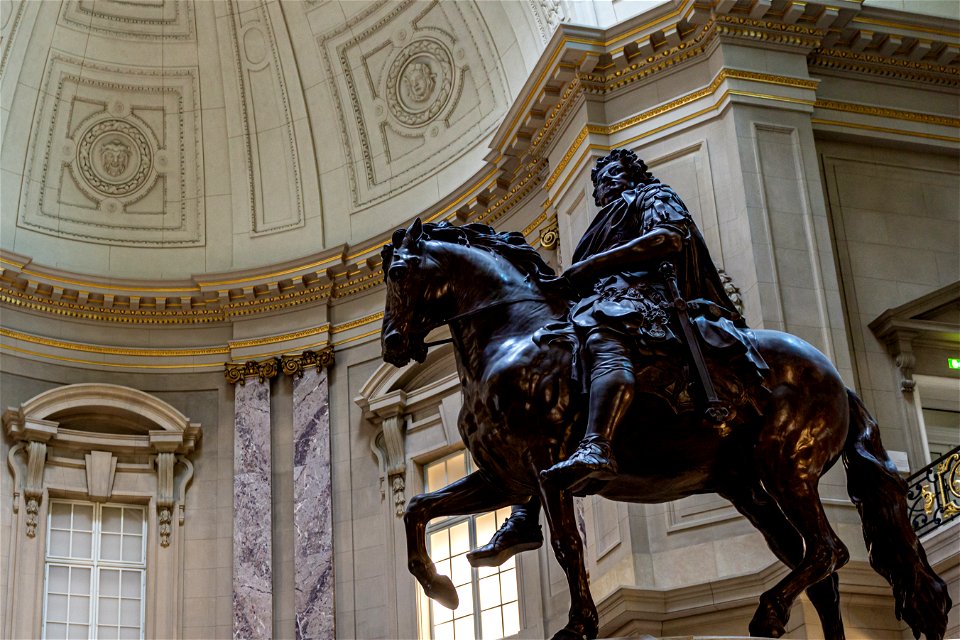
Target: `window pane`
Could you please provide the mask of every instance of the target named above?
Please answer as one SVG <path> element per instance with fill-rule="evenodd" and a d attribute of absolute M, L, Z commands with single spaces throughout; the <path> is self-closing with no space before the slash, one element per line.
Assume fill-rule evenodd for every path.
<path fill-rule="evenodd" d="M 476 516 L 476 533 L 478 546 L 485 544 L 496 531 L 495 514 L 491 512 Z"/>
<path fill-rule="evenodd" d="M 70 553 L 70 533 L 67 531 L 52 530 L 50 536 L 49 551 L 50 555 L 64 557 L 69 557 Z"/>
<path fill-rule="evenodd" d="M 103 596 L 116 597 L 120 595 L 119 591 L 120 571 L 112 569 L 101 569 L 99 575 L 99 595 Z"/>
<path fill-rule="evenodd" d="M 481 611 L 498 606 L 501 602 L 498 576 L 493 576 L 479 580 L 479 594 Z"/>
<path fill-rule="evenodd" d="M 97 636 L 98 640 L 105 640 L 109 639 L 112 640 L 118 638 L 118 631 L 117 627 L 111 626 L 97 626 Z"/>
<path fill-rule="evenodd" d="M 139 627 L 121 627 L 119 631 L 119 638 L 122 640 L 138 640 L 141 636 Z"/>
<path fill-rule="evenodd" d="M 66 622 L 67 618 L 67 608 L 68 598 L 64 595 L 54 595 L 52 594 L 48 596 L 47 609 L 47 620 L 62 622 Z"/>
<path fill-rule="evenodd" d="M 455 555 L 466 552 L 470 550 L 469 531 L 469 522 L 463 522 L 450 528 L 451 550 L 451 554 Z"/>
<path fill-rule="evenodd" d="M 449 557 L 449 536 L 447 530 L 444 529 L 437 532 L 430 534 L 429 538 L 430 548 L 430 557 L 434 560 L 444 559 Z"/>
<path fill-rule="evenodd" d="M 503 628 L 500 609 L 496 608 L 481 613 L 481 617 L 482 637 L 486 639 L 489 638 L 494 639 L 503 637 Z"/>
<path fill-rule="evenodd" d="M 434 640 L 454 640 L 454 633 L 452 621 L 447 623 L 434 626 Z"/>
<path fill-rule="evenodd" d="M 459 605 L 455 612 L 455 616 L 465 616 L 473 613 L 473 592 L 472 585 L 468 583 L 457 588 L 457 591 L 459 599 Z"/>
<path fill-rule="evenodd" d="M 140 621 L 140 615 L 141 605 L 139 600 L 122 599 L 120 609 L 121 613 L 120 620 L 121 624 L 129 626 L 138 626 Z"/>
<path fill-rule="evenodd" d="M 121 531 L 122 515 L 122 509 L 114 507 L 103 507 L 102 512 L 102 531 L 107 532 L 119 533 Z"/>
<path fill-rule="evenodd" d="M 69 623 L 85 623 L 89 622 L 89 616 L 90 598 L 85 596 L 77 597 L 75 596 L 70 598 L 69 619 Z"/>
<path fill-rule="evenodd" d="M 68 593 L 69 568 L 61 566 L 50 566 L 48 576 L 48 592 L 57 593 Z"/>
<path fill-rule="evenodd" d="M 65 639 L 67 628 L 66 624 L 48 622 L 45 626 L 45 637 L 51 640 Z"/>
<path fill-rule="evenodd" d="M 474 624 L 474 617 L 472 615 L 459 619 L 454 622 L 456 640 L 471 640 L 475 637 Z"/>
<path fill-rule="evenodd" d="M 520 629 L 519 607 L 517 601 L 504 606 L 502 610 L 503 622 L 503 633 L 505 637 L 518 633 Z"/>
<path fill-rule="evenodd" d="M 443 623 L 452 620 L 453 616 L 453 612 L 445 607 L 434 601 L 431 601 L 431 605 L 433 609 L 433 618 L 435 624 Z"/>
<path fill-rule="evenodd" d="M 122 542 L 122 559 L 126 562 L 140 562 L 142 555 L 142 537 L 138 535 L 133 536 L 125 535 L 124 534 Z"/>
<path fill-rule="evenodd" d="M 143 530 L 143 510 L 139 508 L 124 508 L 123 528 L 123 532 L 141 535 Z"/>
<path fill-rule="evenodd" d="M 426 467 L 426 492 L 432 492 L 447 485 L 444 462 L 440 462 L 431 464 Z"/>
<path fill-rule="evenodd" d="M 51 503 L 51 527 L 59 529 L 67 529 L 71 528 L 71 514 L 72 510 L 71 505 L 57 502 Z"/>
<path fill-rule="evenodd" d="M 75 530 L 86 531 L 88 532 L 93 530 L 93 506 L 89 505 L 73 504 L 73 519 L 72 528 Z"/>
<path fill-rule="evenodd" d="M 88 625 L 75 625 L 71 624 L 68 628 L 67 637 L 72 640 L 87 640 L 89 634 Z"/>
<path fill-rule="evenodd" d="M 102 533 L 101 538 L 100 559 L 116 561 L 121 559 L 121 536 L 117 534 Z"/>
<path fill-rule="evenodd" d="M 77 558 L 88 559 L 92 558 L 92 533 L 84 532 L 75 532 L 73 535 L 70 557 Z"/>
<path fill-rule="evenodd" d="M 470 583 L 472 576 L 471 567 L 464 554 L 460 554 L 451 559 L 451 565 L 452 575 L 449 575 L 455 586 L 458 586 Z"/>
<path fill-rule="evenodd" d="M 91 572 L 89 568 L 71 567 L 70 592 L 73 595 L 90 595 L 90 590 Z"/>
<path fill-rule="evenodd" d="M 510 570 L 502 573 L 500 577 L 501 585 L 501 594 L 502 602 L 509 602 L 511 601 L 518 600 L 516 570 Z"/>
<path fill-rule="evenodd" d="M 141 593 L 141 585 L 142 571 L 132 571 L 128 570 L 122 572 L 122 596 L 130 598 L 139 598 Z"/>
<path fill-rule="evenodd" d="M 466 456 L 464 451 L 447 460 L 447 484 L 451 483 L 465 476 L 466 474 Z"/>
<path fill-rule="evenodd" d="M 114 598 L 100 597 L 99 602 L 98 616 L 97 620 L 98 624 L 104 624 L 117 625 L 119 622 L 119 600 Z"/>

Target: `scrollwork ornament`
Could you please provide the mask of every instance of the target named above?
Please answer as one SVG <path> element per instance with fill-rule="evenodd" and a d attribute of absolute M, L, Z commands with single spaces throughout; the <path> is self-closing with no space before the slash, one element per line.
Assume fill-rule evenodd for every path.
<path fill-rule="evenodd" d="M 225 363 L 225 378 L 229 384 L 239 384 L 243 386 L 247 378 L 256 377 L 261 384 L 277 376 L 279 372 L 279 359 L 275 358 L 271 358 L 260 362 L 251 360 L 244 363 Z"/>
<path fill-rule="evenodd" d="M 559 238 L 558 227 L 554 224 L 540 231 L 540 243 L 543 248 L 549 250 L 553 250 L 558 246 Z"/>
<path fill-rule="evenodd" d="M 332 347 L 328 347 L 320 351 L 305 350 L 300 356 L 284 355 L 281 359 L 281 370 L 286 375 L 291 375 L 297 377 L 302 377 L 306 368 L 315 366 L 318 372 L 333 365 L 335 361 L 335 357 Z"/>

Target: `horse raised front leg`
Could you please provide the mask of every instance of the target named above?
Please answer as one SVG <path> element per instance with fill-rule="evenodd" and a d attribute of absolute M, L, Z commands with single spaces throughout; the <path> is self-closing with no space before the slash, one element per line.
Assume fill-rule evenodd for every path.
<path fill-rule="evenodd" d="M 408 568 L 423 587 L 426 595 L 448 608 L 456 609 L 459 603 L 457 592 L 450 578 L 439 574 L 427 551 L 425 533 L 426 525 L 431 519 L 444 516 L 482 513 L 523 501 L 528 497 L 509 494 L 501 487 L 491 482 L 480 472 L 475 472 L 439 490 L 415 496 L 410 500 L 404 516 L 404 520 L 407 540 Z"/>
<path fill-rule="evenodd" d="M 576 524 L 571 493 L 562 490 L 558 491 L 549 486 L 545 487 L 542 483 L 540 488 L 543 507 L 547 517 L 552 545 L 556 558 L 566 576 L 571 597 L 571 605 L 566 627 L 555 634 L 552 640 L 573 640 L 594 639 L 598 636 L 599 617 L 589 589 L 588 575 L 585 568 L 583 556 L 583 545 Z"/>

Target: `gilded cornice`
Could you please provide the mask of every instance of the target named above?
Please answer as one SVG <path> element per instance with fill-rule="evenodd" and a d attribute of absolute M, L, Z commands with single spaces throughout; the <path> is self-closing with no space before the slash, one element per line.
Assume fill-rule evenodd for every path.
<path fill-rule="evenodd" d="M 960 87 L 960 67 L 955 64 L 941 64 L 934 59 L 926 59 L 916 60 L 909 57 L 897 57 L 840 48 L 826 48 L 812 52 L 808 57 L 808 64 L 812 70 L 838 73 L 861 74 L 942 87 Z"/>
<path fill-rule="evenodd" d="M 818 109 L 846 112 L 876 117 L 895 119 L 953 128 L 960 129 L 960 119 L 946 116 L 894 109 L 856 103 L 851 103 L 822 99 L 818 99 L 813 105 Z"/>

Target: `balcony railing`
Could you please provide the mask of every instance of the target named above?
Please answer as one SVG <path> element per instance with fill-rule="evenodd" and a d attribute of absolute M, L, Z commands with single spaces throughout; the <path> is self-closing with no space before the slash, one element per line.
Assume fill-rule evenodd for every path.
<path fill-rule="evenodd" d="M 921 536 L 942 526 L 960 515 L 960 447 L 957 447 L 939 458 L 923 469 L 907 479 L 908 489 L 907 498 L 910 520 L 915 531 Z"/>

